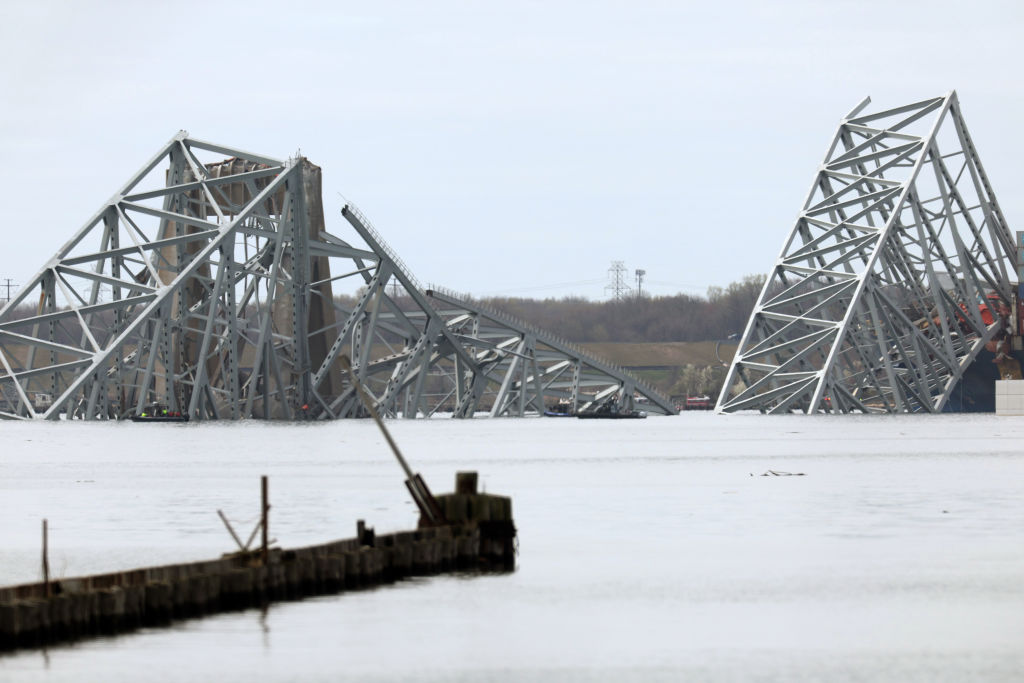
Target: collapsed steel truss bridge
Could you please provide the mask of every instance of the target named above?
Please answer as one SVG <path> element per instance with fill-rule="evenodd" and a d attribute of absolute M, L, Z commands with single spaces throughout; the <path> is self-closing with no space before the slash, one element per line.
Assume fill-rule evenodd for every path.
<path fill-rule="evenodd" d="M 868 114 L 869 98 L 842 119 L 802 210 L 766 282 L 730 368 L 717 405 L 717 412 L 753 410 L 769 413 L 800 412 L 941 412 L 958 381 L 983 347 L 1004 330 L 1012 298 L 1011 277 L 1016 257 L 1015 245 L 966 128 L 955 92 L 945 96 Z"/>
<path fill-rule="evenodd" d="M 675 413 L 669 401 L 622 370 L 533 327 L 436 287 L 425 291 L 365 217 L 351 203 L 342 209 L 349 238 L 326 231 L 319 168 L 302 157 L 281 161 L 194 139 L 183 131 L 170 140 L 57 253 L 0 313 L 0 418 L 117 419 L 136 414 L 155 402 L 196 419 L 332 419 L 366 414 L 339 359 L 345 354 L 382 415 L 414 417 L 449 411 L 457 417 L 541 414 L 549 402 L 569 404 L 578 412 L 594 411 L 611 402 L 656 413 Z"/>

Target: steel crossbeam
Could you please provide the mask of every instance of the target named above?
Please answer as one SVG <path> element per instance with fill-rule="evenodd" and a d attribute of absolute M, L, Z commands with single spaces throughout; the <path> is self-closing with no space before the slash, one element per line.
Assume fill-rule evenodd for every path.
<path fill-rule="evenodd" d="M 727 375 L 716 409 L 719 413 L 754 409 L 766 413 L 805 412 L 935 412 L 942 411 L 954 387 L 983 346 L 1004 329 L 1012 295 L 1010 276 L 1016 256 L 1013 239 L 989 185 L 963 119 L 955 91 L 944 96 L 866 115 L 869 98 L 849 113 L 840 124 L 801 211 L 764 286 Z"/>

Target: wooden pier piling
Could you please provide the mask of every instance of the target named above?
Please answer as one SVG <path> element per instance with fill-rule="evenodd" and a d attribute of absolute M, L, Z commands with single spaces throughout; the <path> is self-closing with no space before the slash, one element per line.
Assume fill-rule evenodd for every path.
<path fill-rule="evenodd" d="M 46 525 L 44 521 L 43 582 L 0 588 L 0 650 L 39 646 L 84 637 L 128 631 L 143 626 L 165 625 L 175 620 L 258 606 L 273 600 L 285 600 L 372 587 L 406 578 L 457 570 L 513 570 L 515 565 L 515 535 L 510 498 L 476 493 L 476 473 L 458 473 L 455 493 L 436 497 L 449 523 L 441 526 L 429 524 L 412 531 L 377 534 L 360 520 L 355 538 L 287 550 L 267 547 L 265 539 L 258 550 L 230 554 L 216 560 L 145 568 L 76 578 L 54 579 L 47 572 Z M 262 524 L 266 540 L 267 486 L 264 479 Z"/>

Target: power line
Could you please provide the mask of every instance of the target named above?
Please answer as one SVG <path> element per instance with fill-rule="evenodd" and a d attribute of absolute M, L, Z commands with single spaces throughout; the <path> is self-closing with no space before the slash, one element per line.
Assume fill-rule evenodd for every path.
<path fill-rule="evenodd" d="M 707 291 L 708 284 L 684 283 L 679 283 L 647 279 L 649 280 L 644 280 L 650 285 L 655 285 L 663 287 L 677 288 L 681 290 Z"/>
<path fill-rule="evenodd" d="M 604 277 L 595 279 L 555 283 L 525 287 L 509 288 L 497 290 L 491 290 L 482 294 L 484 296 L 496 296 L 507 293 L 514 292 L 521 292 L 536 291 L 558 289 L 566 287 L 596 284 L 605 281 Z"/>

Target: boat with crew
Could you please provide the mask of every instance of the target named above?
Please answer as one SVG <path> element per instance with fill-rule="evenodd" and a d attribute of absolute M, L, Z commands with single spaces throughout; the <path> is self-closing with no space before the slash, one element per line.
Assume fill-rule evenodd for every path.
<path fill-rule="evenodd" d="M 179 411 L 173 411 L 169 410 L 167 405 L 158 403 L 153 403 L 148 405 L 138 414 L 130 416 L 133 422 L 189 422 L 189 416 Z"/>

